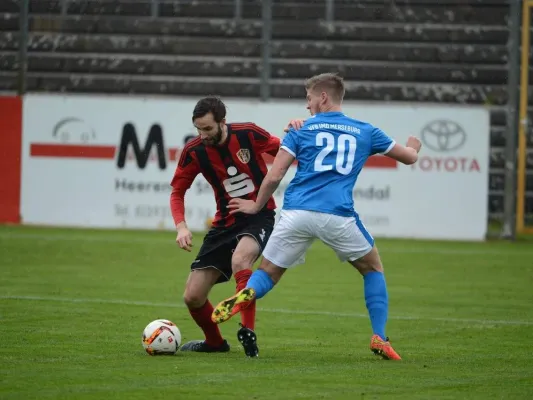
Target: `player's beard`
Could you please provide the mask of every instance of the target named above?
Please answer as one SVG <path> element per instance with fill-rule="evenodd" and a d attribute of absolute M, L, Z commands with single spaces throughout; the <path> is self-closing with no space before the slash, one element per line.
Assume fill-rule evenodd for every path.
<path fill-rule="evenodd" d="M 216 134 L 213 136 L 205 139 L 201 139 L 205 146 L 206 145 L 213 146 L 219 144 L 220 144 L 223 135 L 223 131 L 220 125 L 218 125 L 218 129 Z"/>

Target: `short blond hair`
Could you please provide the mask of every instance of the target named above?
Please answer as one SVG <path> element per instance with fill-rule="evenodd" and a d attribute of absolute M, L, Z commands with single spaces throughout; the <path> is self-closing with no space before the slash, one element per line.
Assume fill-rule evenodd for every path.
<path fill-rule="evenodd" d="M 328 93 L 331 97 L 333 101 L 339 103 L 343 100 L 345 93 L 345 87 L 344 83 L 343 78 L 338 75 L 334 73 L 321 73 L 323 74 L 316 75 L 306 80 L 305 85 L 306 90 L 311 91 L 324 91 Z"/>

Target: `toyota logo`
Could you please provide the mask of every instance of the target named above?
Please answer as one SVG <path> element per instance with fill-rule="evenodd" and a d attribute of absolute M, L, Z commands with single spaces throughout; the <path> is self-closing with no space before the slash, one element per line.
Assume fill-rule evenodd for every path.
<path fill-rule="evenodd" d="M 449 152 L 461 148 L 466 141 L 467 136 L 464 130 L 460 125 L 453 121 L 447 120 L 436 120 L 427 124 L 421 131 L 421 137 L 422 141 L 428 148 L 437 152 Z"/>
<path fill-rule="evenodd" d="M 88 143 L 92 140 L 96 138 L 96 135 L 93 128 L 81 119 L 73 117 L 69 117 L 61 120 L 54 126 L 52 136 L 59 138 L 63 143 L 74 142 Z"/>

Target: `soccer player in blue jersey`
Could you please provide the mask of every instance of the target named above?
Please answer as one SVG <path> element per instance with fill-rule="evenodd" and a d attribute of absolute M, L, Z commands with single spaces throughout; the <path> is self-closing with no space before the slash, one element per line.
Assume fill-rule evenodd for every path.
<path fill-rule="evenodd" d="M 383 154 L 407 165 L 416 163 L 421 144 L 417 138 L 409 137 L 406 146 L 398 144 L 381 130 L 368 123 L 353 119 L 342 113 L 341 106 L 345 91 L 343 79 L 335 74 L 326 73 L 312 77 L 306 81 L 307 107 L 312 115 L 298 131 L 291 127 L 284 139 L 272 167 L 263 181 L 256 200 L 232 199 L 229 205 L 233 213 L 255 214 L 263 208 L 296 158 L 298 162 L 296 174 L 286 190 L 280 218 L 266 246 L 260 267 L 253 273 L 244 289 L 218 304 L 212 315 L 213 322 L 223 323 L 253 300 L 261 298 L 271 290 L 288 268 L 304 262 L 305 253 L 316 237 L 334 250 L 341 261 L 347 261 L 362 274 L 364 282 L 364 294 L 373 332 L 369 349 L 385 359 L 401 360 L 384 333 L 388 314 L 388 297 L 383 268 L 373 237 L 368 232 L 354 209 L 353 190 L 357 178 L 369 156 L 376 154 Z M 256 342 L 256 333 L 248 329 L 239 340 Z"/>

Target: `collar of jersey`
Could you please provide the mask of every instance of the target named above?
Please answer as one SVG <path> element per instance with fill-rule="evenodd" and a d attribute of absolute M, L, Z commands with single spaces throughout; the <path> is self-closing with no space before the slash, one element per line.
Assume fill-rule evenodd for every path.
<path fill-rule="evenodd" d="M 328 112 L 324 112 L 315 114 L 315 116 L 340 116 L 345 115 L 341 112 L 339 111 L 332 111 Z"/>

